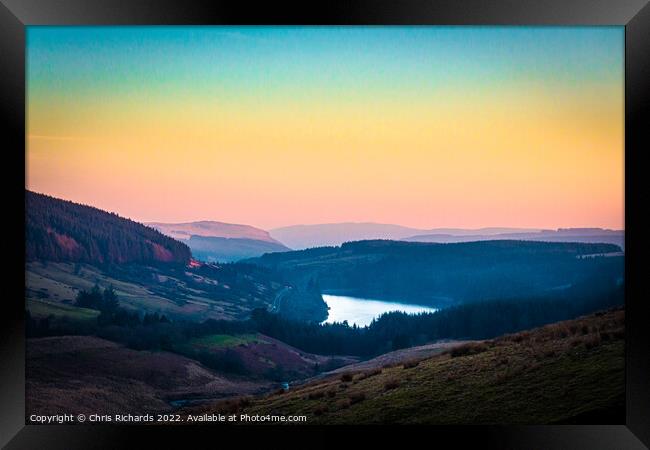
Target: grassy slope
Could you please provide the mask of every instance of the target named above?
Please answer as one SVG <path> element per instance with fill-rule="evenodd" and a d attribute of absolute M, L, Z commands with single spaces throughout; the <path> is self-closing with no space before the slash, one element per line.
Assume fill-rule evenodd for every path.
<path fill-rule="evenodd" d="M 385 368 L 379 373 L 370 372 L 353 374 L 352 380 L 343 381 L 342 376 L 316 382 L 282 394 L 276 394 L 259 399 L 243 409 L 248 414 L 307 414 L 310 423 L 416 423 L 439 424 L 475 423 L 492 424 L 528 424 L 565 422 L 580 417 L 598 421 L 605 417 L 617 417 L 624 401 L 624 312 L 620 310 L 560 323 L 478 344 L 467 344 L 480 353 L 452 357 L 452 352 L 420 361 L 416 367 L 397 366 Z"/>
<path fill-rule="evenodd" d="M 190 345 L 201 347 L 230 347 L 245 344 L 258 342 L 258 336 L 254 334 L 231 335 L 215 334 L 192 339 Z"/>
<path fill-rule="evenodd" d="M 162 276 L 159 282 L 152 281 L 148 284 L 127 281 L 110 276 L 95 267 L 83 264 L 80 270 L 75 271 L 75 265 L 70 263 L 51 263 L 44 264 L 39 262 L 26 264 L 26 293 L 27 307 L 31 310 L 35 305 L 33 300 L 45 300 L 51 303 L 66 304 L 71 305 L 79 289 L 91 289 L 97 282 L 102 286 L 113 286 L 120 300 L 120 304 L 128 309 L 164 314 L 171 317 L 178 316 L 189 320 L 222 319 L 233 319 L 245 317 L 252 308 L 268 306 L 262 298 L 232 300 L 215 298 L 215 296 L 199 290 L 186 288 L 183 281 Z M 172 295 L 158 293 L 155 288 L 164 287 L 166 283 L 178 283 L 188 295 L 183 301 Z"/>
<path fill-rule="evenodd" d="M 34 318 L 43 318 L 51 316 L 68 318 L 73 320 L 86 321 L 96 320 L 99 314 L 99 311 L 91 309 L 72 306 L 60 303 L 57 303 L 45 300 L 32 299 L 28 303 L 28 309 Z"/>
<path fill-rule="evenodd" d="M 197 403 L 270 391 L 279 387 L 278 382 L 264 377 L 266 370 L 278 366 L 284 368 L 286 373 L 304 377 L 313 375 L 313 368 L 316 363 L 324 367 L 337 361 L 341 364 L 357 360 L 306 354 L 262 335 L 210 335 L 196 343 L 217 352 L 231 347 L 238 353 L 249 370 L 246 374 L 221 373 L 206 367 L 190 357 L 163 351 L 137 351 L 100 338 L 89 336 L 63 336 L 27 339 L 26 360 L 26 397 L 28 413 L 52 414 L 62 411 L 75 414 L 93 412 L 138 413 L 169 412 L 175 410 L 174 402 Z"/>
<path fill-rule="evenodd" d="M 188 358 L 167 352 L 135 351 L 103 339 L 87 336 L 64 336 L 31 339 L 27 339 L 26 366 L 26 414 L 95 413 L 148 413 L 173 411 L 170 400 L 201 397 L 219 398 L 246 393 L 250 394 L 270 389 L 271 383 L 261 380 L 252 380 L 217 373 Z"/>
<path fill-rule="evenodd" d="M 248 376 L 255 378 L 275 379 L 279 378 L 283 381 L 300 380 L 317 375 L 319 370 L 326 370 L 338 368 L 343 365 L 357 362 L 359 358 L 351 357 L 327 356 L 311 354 L 290 346 L 282 342 L 261 334 L 241 334 L 235 335 L 215 334 L 191 339 L 187 344 L 178 346 L 178 352 L 191 358 L 197 352 L 207 352 L 219 355 L 228 351 L 236 353 L 244 366 Z M 268 372 L 273 369 L 278 369 L 282 371 L 272 375 Z"/>

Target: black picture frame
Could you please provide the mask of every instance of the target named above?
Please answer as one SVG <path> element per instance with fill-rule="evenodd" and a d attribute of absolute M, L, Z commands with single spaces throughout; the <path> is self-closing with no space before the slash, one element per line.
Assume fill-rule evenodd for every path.
<path fill-rule="evenodd" d="M 24 279 L 24 250 L 25 134 L 25 26 L 32 25 L 274 24 L 349 25 L 625 25 L 625 149 L 626 309 L 626 425 L 589 425 L 429 427 L 424 432 L 435 442 L 451 438 L 455 446 L 470 441 L 483 447 L 560 449 L 565 448 L 618 449 L 646 448 L 650 443 L 650 344 L 645 303 L 649 300 L 644 282 L 643 236 L 648 228 L 642 207 L 644 179 L 643 152 L 648 149 L 648 111 L 650 105 L 650 7 L 647 0 L 366 0 L 331 2 L 319 1 L 300 4 L 271 2 L 223 1 L 201 2 L 189 0 L 0 0 L 0 106 L 3 129 L 3 202 L 5 206 L 3 245 L 6 261 L 0 347 L 0 444 L 9 448 L 117 448 L 131 444 L 133 434 L 145 434 L 148 440 L 170 443 L 177 438 L 196 444 L 197 434 L 223 435 L 225 428 L 217 426 L 152 427 L 95 425 L 25 425 L 25 366 L 24 305 L 19 299 L 25 295 L 19 280 Z M 228 430 L 245 442 L 254 436 L 276 443 L 279 427 L 252 428 L 243 426 Z M 381 438 L 396 434 L 390 426 L 356 431 Z M 294 435 L 314 432 L 313 427 L 281 427 Z M 336 442 L 322 430 L 318 432 L 321 443 Z"/>

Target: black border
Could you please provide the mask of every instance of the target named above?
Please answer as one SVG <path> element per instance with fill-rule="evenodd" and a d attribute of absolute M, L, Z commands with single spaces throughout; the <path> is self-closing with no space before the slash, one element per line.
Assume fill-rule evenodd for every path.
<path fill-rule="evenodd" d="M 25 137 L 25 25 L 281 24 L 340 25 L 428 24 L 445 25 L 625 25 L 625 135 L 626 309 L 626 425 L 596 426 L 586 425 L 524 426 L 420 427 L 433 445 L 451 438 L 454 446 L 471 443 L 481 447 L 558 449 L 563 448 L 620 449 L 643 448 L 650 443 L 650 356 L 650 336 L 645 304 L 650 298 L 644 285 L 643 238 L 648 226 L 641 207 L 644 168 L 640 160 L 648 146 L 650 98 L 650 7 L 647 0 L 371 0 L 290 3 L 220 0 L 212 2 L 156 0 L 0 0 L 0 104 L 3 148 L 2 171 L 4 213 L 2 246 L 5 263 L 0 333 L 0 444 L 9 448 L 114 448 L 134 446 L 133 431 L 144 434 L 152 447 L 153 441 L 197 446 L 197 435 L 211 434 L 213 447 L 226 444 L 223 427 L 178 427 L 52 426 L 25 425 L 24 322 L 23 287 L 16 281 L 24 278 L 24 248 L 22 239 L 24 235 Z M 235 427 L 230 429 L 244 443 L 257 435 L 274 448 L 289 443 L 277 428 Z M 382 438 L 414 432 L 411 428 L 373 427 L 365 429 L 355 428 L 355 432 Z M 320 443 L 341 444 L 330 436 L 340 426 L 317 431 Z M 289 427 L 296 441 L 300 443 L 306 431 L 314 431 L 313 427 Z"/>

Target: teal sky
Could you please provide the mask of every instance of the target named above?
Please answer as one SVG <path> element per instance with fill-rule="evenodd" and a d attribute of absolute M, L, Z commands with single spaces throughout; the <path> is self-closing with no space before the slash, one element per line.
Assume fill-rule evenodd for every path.
<path fill-rule="evenodd" d="M 623 27 L 262 27 L 148 27 L 49 27 L 31 26 L 27 32 L 27 52 L 28 86 L 31 93 L 96 95 L 103 90 L 116 94 L 162 90 L 170 94 L 207 93 L 236 98 L 282 96 L 291 94 L 328 95 L 338 92 L 360 95 L 384 92 L 388 94 L 398 85 L 401 97 L 461 85 L 465 90 L 475 85 L 505 84 L 530 79 L 569 87 L 576 84 L 622 82 L 624 34 Z"/>

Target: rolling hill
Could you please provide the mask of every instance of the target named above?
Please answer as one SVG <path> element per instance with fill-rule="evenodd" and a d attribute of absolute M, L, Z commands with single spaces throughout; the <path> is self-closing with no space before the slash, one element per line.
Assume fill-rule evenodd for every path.
<path fill-rule="evenodd" d="M 617 255 L 621 248 L 612 244 L 556 243 L 507 240 L 447 244 L 423 243 L 384 240 L 351 242 L 337 247 L 325 247 L 282 253 L 267 254 L 248 261 L 283 272 L 290 280 L 315 279 L 324 293 L 416 303 L 439 307 L 454 303 L 487 299 L 537 296 L 561 293 L 563 289 L 579 286 L 589 289 L 596 287 L 610 288 L 623 281 L 623 256 L 588 258 L 582 258 L 586 255 L 603 254 Z"/>
<path fill-rule="evenodd" d="M 289 251 L 290 249 L 279 243 L 253 239 L 239 238 L 207 237 L 193 235 L 186 241 L 196 259 L 209 262 L 232 262 L 244 259 L 258 256 L 268 253 Z"/>
<path fill-rule="evenodd" d="M 187 245 L 142 224 L 99 209 L 27 191 L 26 196 L 26 299 L 29 308 L 44 308 L 45 303 L 71 306 L 79 290 L 90 289 L 95 283 L 105 287 L 113 285 L 125 308 L 150 313 L 163 313 L 169 316 L 194 320 L 210 318 L 221 319 L 243 319 L 254 309 L 270 307 L 289 284 L 280 274 L 268 269 L 249 265 L 223 264 L 205 264 L 192 260 L 190 249 Z M 293 286 L 291 300 L 303 306 L 295 311 L 303 319 L 319 319 L 325 314 L 326 306 L 319 293 L 302 291 L 299 286 Z M 268 246 L 278 244 L 260 240 Z"/>
<path fill-rule="evenodd" d="M 309 225 L 299 225 L 283 227 L 270 230 L 270 235 L 287 246 L 294 249 L 302 249 L 326 246 L 337 246 L 350 241 L 381 239 L 400 240 L 417 235 L 434 234 L 447 234 L 455 236 L 474 235 L 493 235 L 503 233 L 526 232 L 538 231 L 539 230 L 516 228 L 484 228 L 475 230 L 452 228 L 426 229 L 419 229 L 392 224 L 370 223 L 359 223 L 350 222 L 346 223 L 319 224 Z"/>
<path fill-rule="evenodd" d="M 492 234 L 466 234 L 462 235 L 437 232 L 439 233 L 412 236 L 401 240 L 412 242 L 452 243 L 491 240 L 519 240 L 553 242 L 609 243 L 617 245 L 624 250 L 625 238 L 625 234 L 623 230 L 613 230 L 597 228 L 568 228 L 570 229 L 547 230 L 528 232 L 516 232 Z"/>
<path fill-rule="evenodd" d="M 174 263 L 187 264 L 191 258 L 190 250 L 186 245 L 132 220 L 89 206 L 79 204 L 26 190 L 26 257 L 28 261 L 42 260 L 92 263 L 96 264 L 113 263 Z"/>
<path fill-rule="evenodd" d="M 412 242 L 454 243 L 488 240 L 525 240 L 559 242 L 612 243 L 624 248 L 624 231 L 598 228 L 562 228 L 555 230 L 524 228 L 490 227 L 476 229 L 448 228 L 420 229 L 391 224 L 369 223 L 334 223 L 332 224 L 298 225 L 278 228 L 270 230 L 271 236 L 291 248 L 299 250 L 316 247 L 329 246 L 338 246 L 346 242 L 381 239 L 392 240 L 402 240 Z"/>
<path fill-rule="evenodd" d="M 283 343 L 261 335 L 243 336 L 218 335 L 192 340 L 191 345 L 218 358 L 225 352 L 235 352 L 246 374 L 237 374 L 217 371 L 184 354 L 189 352 L 147 351 L 131 349 L 117 343 L 93 336 L 53 336 L 27 339 L 26 366 L 27 375 L 26 392 L 27 411 L 37 411 L 41 414 L 55 414 L 62 409 L 71 413 L 123 413 L 142 414 L 158 412 L 172 412 L 180 406 L 201 403 L 230 397 L 268 392 L 279 387 L 277 376 L 311 377 L 318 367 L 334 367 L 357 360 L 314 355 L 300 351 Z"/>
<path fill-rule="evenodd" d="M 95 265 L 78 263 L 35 261 L 26 264 L 26 282 L 25 291 L 27 308 L 31 310 L 58 305 L 71 307 L 79 290 L 89 290 L 96 284 L 102 287 L 113 286 L 124 308 L 143 313 L 160 313 L 174 319 L 192 320 L 219 319 L 245 319 L 253 309 L 270 307 L 277 293 L 285 286 L 283 279 L 271 272 L 257 270 L 253 267 L 218 266 L 209 264 L 185 266 L 130 264 Z"/>
<path fill-rule="evenodd" d="M 192 236 L 248 239 L 274 243 L 279 243 L 271 237 L 267 231 L 247 225 L 226 223 L 215 221 L 194 221 L 196 222 L 176 223 L 148 222 L 144 224 L 156 229 L 164 234 L 179 240 L 187 240 Z"/>
<path fill-rule="evenodd" d="M 199 221 L 186 223 L 162 223 L 154 222 L 146 224 L 166 235 L 183 241 L 190 247 L 193 256 L 197 259 L 208 262 L 231 262 L 272 252 L 290 251 L 290 249 L 271 237 L 268 232 L 248 225 L 234 224 L 212 221 Z"/>
<path fill-rule="evenodd" d="M 287 391 L 239 402 L 218 403 L 184 411 L 196 414 L 228 411 L 252 415 L 306 415 L 308 424 L 539 424 L 577 423 L 616 424 L 625 422 L 624 310 L 619 309 L 599 313 L 487 341 L 462 344 L 437 355 L 417 360 L 392 361 L 383 367 L 348 371 L 342 369 L 328 377 L 303 384 Z"/>
<path fill-rule="evenodd" d="M 170 412 L 173 408 L 171 401 L 194 397 L 221 398 L 237 395 L 259 393 L 274 385 L 267 380 L 254 380 L 213 372 L 195 360 L 173 353 L 134 350 L 104 339 L 91 336 L 57 336 L 31 339 L 27 340 L 26 363 L 26 411 L 42 414 L 55 414 L 62 410 L 90 414 L 100 411 L 104 414 L 137 414 Z"/>

